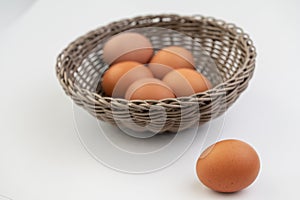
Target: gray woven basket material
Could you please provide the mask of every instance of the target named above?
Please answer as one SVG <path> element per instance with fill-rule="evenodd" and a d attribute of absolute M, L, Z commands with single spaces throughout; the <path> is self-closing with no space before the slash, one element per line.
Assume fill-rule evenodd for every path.
<path fill-rule="evenodd" d="M 115 22 L 92 31 L 80 37 L 70 44 L 63 51 L 57 58 L 56 71 L 58 79 L 66 94 L 70 96 L 77 105 L 81 106 L 98 119 L 114 124 L 122 124 L 130 129 L 136 130 L 136 125 L 143 127 L 147 130 L 159 132 L 174 131 L 182 130 L 190 127 L 196 123 L 202 124 L 221 115 L 236 101 L 239 96 L 247 87 L 249 81 L 253 75 L 255 65 L 256 51 L 252 41 L 246 33 L 241 29 L 232 24 L 209 17 L 197 16 L 162 15 L 150 15 L 148 16 L 142 16 Z M 213 61 L 217 69 L 217 73 L 213 73 L 201 65 L 196 66 L 212 83 L 214 87 L 206 92 L 198 93 L 188 97 L 159 100 L 139 100 L 129 101 L 124 99 L 109 97 L 105 96 L 101 88 L 101 76 L 109 66 L 102 59 L 102 49 L 104 42 L 110 37 L 121 32 L 139 28 L 146 28 L 148 27 L 158 27 L 176 31 L 193 39 L 194 42 L 189 42 L 185 43 L 184 47 L 193 52 L 196 60 L 204 55 L 196 47 L 197 43 Z M 159 37 L 154 37 L 150 40 L 156 48 L 163 47 L 163 43 Z M 162 109 L 163 107 L 165 119 L 164 121 L 160 120 L 162 116 Z M 149 31 L 147 37 L 151 37 L 151 31 Z M 175 35 L 168 35 L 171 39 Z M 170 43 L 170 45 L 176 45 L 176 43 Z M 131 120 L 127 120 L 129 116 Z"/>

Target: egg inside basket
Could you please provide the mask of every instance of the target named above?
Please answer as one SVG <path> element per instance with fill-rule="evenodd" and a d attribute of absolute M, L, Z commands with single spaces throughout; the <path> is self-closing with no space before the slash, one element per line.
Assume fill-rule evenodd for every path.
<path fill-rule="evenodd" d="M 202 124 L 224 113 L 247 87 L 248 83 L 254 73 L 256 52 L 251 40 L 242 30 L 234 25 L 213 18 L 198 16 L 160 15 L 148 15 L 117 21 L 89 32 L 77 39 L 64 49 L 57 59 L 56 72 L 60 83 L 67 95 L 71 97 L 75 103 L 82 107 L 98 119 L 118 126 L 137 131 L 148 131 L 162 133 L 167 131 L 174 132 L 188 128 L 196 124 Z M 196 70 L 200 72 L 209 80 L 213 87 L 207 91 L 194 94 L 190 96 L 157 100 L 128 100 L 121 98 L 116 98 L 105 95 L 101 86 L 102 75 L 110 67 L 103 59 L 103 46 L 110 37 L 126 31 L 139 33 L 150 39 L 155 52 L 167 46 L 181 46 L 192 52 L 195 62 Z"/>

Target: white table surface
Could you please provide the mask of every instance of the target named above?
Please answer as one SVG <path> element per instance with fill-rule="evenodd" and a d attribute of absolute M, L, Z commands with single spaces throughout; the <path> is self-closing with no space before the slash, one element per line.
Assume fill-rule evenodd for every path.
<path fill-rule="evenodd" d="M 299 1 L 259 1 L 215 1 L 189 0 L 157 1 L 120 0 L 98 1 L 75 1 L 68 0 L 54 1 L 38 0 L 29 9 L 0 32 L 0 83 L 1 87 L 0 114 L 0 194 L 15 200 L 60 200 L 71 199 L 75 200 L 92 199 L 186 199 L 191 200 L 236 199 L 241 200 L 274 199 L 299 199 L 300 164 L 299 160 L 300 144 L 300 136 L 299 121 L 300 117 L 299 62 L 300 5 Z M 137 175 L 118 172 L 102 165 L 87 152 L 78 139 L 75 128 L 72 102 L 64 93 L 56 80 L 54 68 L 57 54 L 71 41 L 90 30 L 115 20 L 141 15 L 158 13 L 199 14 L 212 16 L 236 23 L 249 33 L 257 48 L 258 54 L 255 74 L 248 88 L 226 114 L 223 128 L 220 133 L 221 138 L 238 138 L 246 141 L 256 148 L 261 158 L 262 168 L 258 178 L 252 186 L 240 193 L 226 195 L 213 192 L 203 186 L 197 179 L 195 171 L 195 163 L 202 149 L 203 139 L 201 130 L 191 146 L 180 159 L 168 167 L 153 173 Z"/>

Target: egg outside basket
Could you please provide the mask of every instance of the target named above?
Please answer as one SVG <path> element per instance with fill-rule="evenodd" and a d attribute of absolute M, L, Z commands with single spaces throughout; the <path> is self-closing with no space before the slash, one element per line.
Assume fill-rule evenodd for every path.
<path fill-rule="evenodd" d="M 253 74 L 255 66 L 256 51 L 251 40 L 248 35 L 244 33 L 242 29 L 232 24 L 209 17 L 197 16 L 161 15 L 147 15 L 123 20 L 115 22 L 92 31 L 78 38 L 66 47 L 57 59 L 56 70 L 57 77 L 66 94 L 70 96 L 76 104 L 82 107 L 95 117 L 103 121 L 113 124 L 125 123 L 129 129 L 134 129 L 136 124 L 148 130 L 154 130 L 158 132 L 175 131 L 188 128 L 196 123 L 202 124 L 224 113 L 237 99 L 246 88 Z M 200 93 L 187 97 L 166 99 L 157 101 L 151 100 L 139 100 L 129 101 L 124 99 L 108 97 L 104 95 L 100 85 L 101 77 L 108 66 L 102 60 L 102 54 L 103 40 L 121 32 L 136 28 L 142 28 L 144 27 L 158 27 L 170 29 L 184 34 L 190 37 L 203 48 L 208 55 L 212 58 L 217 68 L 221 80 L 218 84 L 205 68 L 198 67 L 198 70 L 205 74 L 208 78 L 213 83 L 214 87 L 206 92 Z M 195 43 L 187 43 L 183 46 L 196 53 Z M 159 37 L 155 37 L 150 40 L 157 44 L 163 43 Z M 163 108 L 165 119 L 161 121 L 161 113 L 162 109 L 154 109 L 158 107 Z M 176 45 L 176 41 L 170 45 Z M 129 115 L 130 120 L 126 121 Z"/>

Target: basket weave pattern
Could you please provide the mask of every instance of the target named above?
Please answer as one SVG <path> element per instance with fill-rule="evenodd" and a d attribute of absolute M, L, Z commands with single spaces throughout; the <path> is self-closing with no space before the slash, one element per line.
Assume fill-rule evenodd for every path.
<path fill-rule="evenodd" d="M 161 127 L 161 122 L 159 119 L 161 115 L 161 110 L 157 110 L 157 117 L 155 109 L 149 116 L 150 106 L 157 105 L 164 108 L 167 117 L 162 129 L 158 132 L 173 131 L 177 131 L 179 127 L 182 129 L 188 128 L 196 121 L 201 124 L 206 122 L 222 114 L 236 101 L 239 96 L 247 87 L 249 81 L 253 74 L 255 66 L 256 51 L 249 36 L 236 26 L 214 18 L 199 16 L 159 15 L 149 15 L 115 22 L 92 31 L 72 42 L 57 58 L 56 71 L 58 79 L 66 94 L 70 96 L 77 105 L 81 106 L 98 119 L 114 124 L 127 118 L 129 113 L 133 122 L 141 126 L 145 126 L 149 124 L 153 127 Z M 200 66 L 199 70 L 213 83 L 214 87 L 206 92 L 196 94 L 189 97 L 167 99 L 158 101 L 150 100 L 138 100 L 130 101 L 123 99 L 108 97 L 103 94 L 101 87 L 99 83 L 102 75 L 108 66 L 101 60 L 103 44 L 101 42 L 109 37 L 121 32 L 136 28 L 142 28 L 145 27 L 160 27 L 174 30 L 184 34 L 190 37 L 203 48 L 216 64 L 221 81 L 216 79 L 209 74 L 211 73 Z M 186 43 L 183 46 L 197 54 L 197 49 L 195 44 Z M 154 37 L 150 40 L 154 45 L 162 43 L 159 38 Z M 178 45 L 174 40 L 170 45 Z M 132 126 L 128 124 L 129 129 Z"/>

